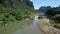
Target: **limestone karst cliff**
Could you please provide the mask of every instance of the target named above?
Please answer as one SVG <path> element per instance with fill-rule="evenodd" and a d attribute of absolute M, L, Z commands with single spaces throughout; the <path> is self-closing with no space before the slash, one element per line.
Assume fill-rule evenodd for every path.
<path fill-rule="evenodd" d="M 6 6 L 17 7 L 21 7 L 21 6 L 25 7 L 29 6 L 27 7 L 33 7 L 33 3 L 29 0 L 0 0 L 0 4 Z"/>

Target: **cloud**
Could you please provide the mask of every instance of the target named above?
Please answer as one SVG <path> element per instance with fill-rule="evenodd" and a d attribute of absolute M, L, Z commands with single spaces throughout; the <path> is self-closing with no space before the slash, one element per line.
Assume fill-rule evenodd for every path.
<path fill-rule="evenodd" d="M 29 0 L 31 1 L 33 0 Z"/>

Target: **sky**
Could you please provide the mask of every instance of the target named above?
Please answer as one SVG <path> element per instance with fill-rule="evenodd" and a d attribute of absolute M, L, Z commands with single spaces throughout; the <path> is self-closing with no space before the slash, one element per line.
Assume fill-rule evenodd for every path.
<path fill-rule="evenodd" d="M 31 0 L 33 3 L 35 9 L 38 9 L 42 6 L 47 6 L 56 7 L 60 5 L 60 0 Z"/>

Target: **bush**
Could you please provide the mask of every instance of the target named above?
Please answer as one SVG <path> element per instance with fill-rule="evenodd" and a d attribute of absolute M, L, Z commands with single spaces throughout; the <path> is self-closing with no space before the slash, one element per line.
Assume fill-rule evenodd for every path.
<path fill-rule="evenodd" d="M 59 28 L 60 30 L 60 8 L 53 8 L 49 10 L 45 13 L 47 17 L 51 20 L 50 23 L 51 24 L 53 25 L 54 23 L 54 27 Z"/>
<path fill-rule="evenodd" d="M 46 12 L 45 11 L 46 16 L 50 18 L 56 15 L 56 14 L 60 14 L 60 8 L 53 8 L 51 9 Z"/>
<path fill-rule="evenodd" d="M 55 24 L 54 27 L 60 29 L 60 24 Z"/>
<path fill-rule="evenodd" d="M 4 23 L 5 25 L 5 23 L 14 22 L 15 20 L 19 21 L 23 19 L 30 18 L 32 14 L 33 15 L 36 13 L 33 9 L 29 8 L 30 9 L 24 8 L 16 8 L 8 7 L 7 5 L 7 7 L 0 5 L 0 21 L 3 21 Z"/>
<path fill-rule="evenodd" d="M 54 22 L 60 23 L 60 14 L 58 14 L 54 16 L 49 19 L 56 21 Z"/>

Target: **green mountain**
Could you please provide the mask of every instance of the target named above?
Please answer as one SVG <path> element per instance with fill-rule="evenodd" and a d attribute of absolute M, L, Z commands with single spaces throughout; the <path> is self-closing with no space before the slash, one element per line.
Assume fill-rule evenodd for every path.
<path fill-rule="evenodd" d="M 0 0 L 0 22 L 3 22 L 4 24 L 10 22 L 11 21 L 12 22 L 16 20 L 18 20 L 16 21 L 24 19 L 29 18 L 33 18 L 31 16 L 37 13 L 34 9 L 33 4 L 30 0 Z"/>

